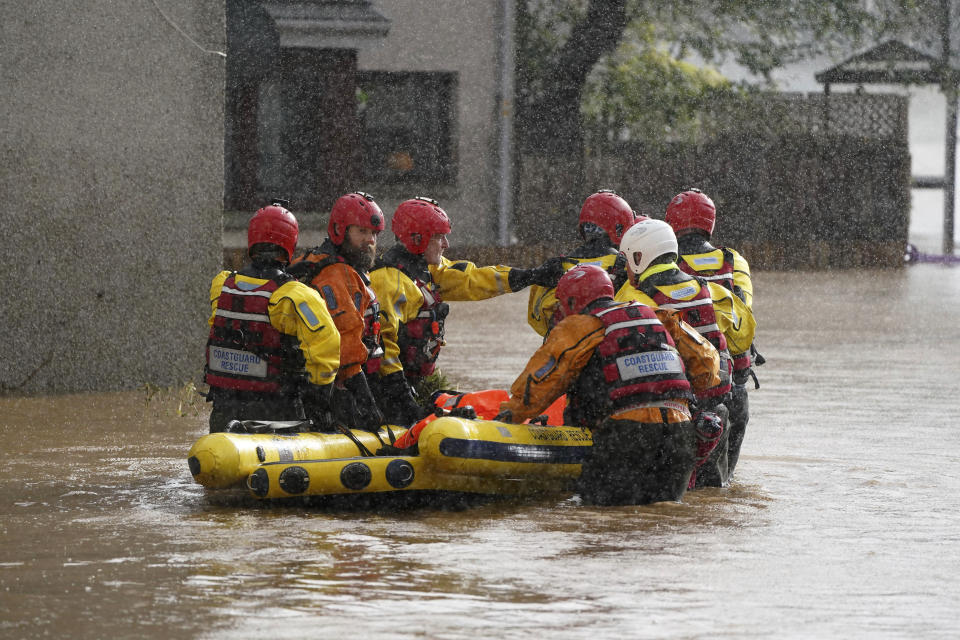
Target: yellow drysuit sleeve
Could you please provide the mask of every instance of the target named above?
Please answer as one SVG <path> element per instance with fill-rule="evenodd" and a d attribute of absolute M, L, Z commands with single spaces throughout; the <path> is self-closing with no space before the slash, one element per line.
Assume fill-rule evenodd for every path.
<path fill-rule="evenodd" d="M 222 290 L 223 284 L 230 274 L 230 271 L 222 271 L 213 278 L 210 289 L 210 296 L 211 312 L 208 321 L 209 326 L 213 326 L 216 311 L 219 297 Z"/>
<path fill-rule="evenodd" d="M 340 336 L 325 304 L 319 294 L 312 288 L 297 281 L 290 281 L 279 287 L 271 296 L 268 307 L 268 312 L 271 323 L 280 332 L 297 338 L 305 360 L 305 368 L 313 385 L 325 385 L 333 382 L 339 369 Z"/>
<path fill-rule="evenodd" d="M 753 294 L 753 288 L 749 265 L 746 259 L 736 251 L 728 248 L 734 257 L 733 264 L 734 271 L 733 275 L 734 283 L 743 292 L 745 305 L 752 310 Z"/>
<path fill-rule="evenodd" d="M 452 261 L 442 257 L 440 265 L 429 265 L 429 270 L 442 298 L 448 301 L 470 301 L 483 300 L 511 292 L 508 275 L 512 268 L 504 265 L 479 267 L 470 261 Z"/>
<path fill-rule="evenodd" d="M 714 308 L 718 326 L 726 338 L 728 349 L 732 355 L 737 355 L 748 351 L 755 335 L 756 321 L 750 308 L 738 297 L 721 285 L 711 282 L 708 285 Z"/>
<path fill-rule="evenodd" d="M 398 344 L 399 326 L 415 318 L 423 304 L 423 295 L 412 279 L 397 269 L 390 266 L 373 270 L 370 274 L 371 287 L 375 292 L 380 305 L 381 321 L 381 330 L 380 335 L 383 343 L 384 355 L 379 372 L 382 377 L 403 370 Z"/>

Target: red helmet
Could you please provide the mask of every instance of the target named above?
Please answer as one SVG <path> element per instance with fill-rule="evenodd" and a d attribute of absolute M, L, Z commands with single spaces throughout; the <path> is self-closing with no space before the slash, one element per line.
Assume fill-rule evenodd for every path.
<path fill-rule="evenodd" d="M 407 200 L 399 205 L 392 218 L 391 229 L 399 241 L 412 253 L 418 255 L 423 254 L 433 234 L 445 234 L 450 232 L 451 226 L 447 214 L 440 208 L 435 200 L 419 196 L 413 199 Z"/>
<path fill-rule="evenodd" d="M 258 210 L 250 220 L 248 226 L 248 250 L 257 244 L 266 243 L 277 245 L 284 249 L 288 255 L 288 261 L 293 254 L 298 240 L 298 224 L 293 214 L 285 208 L 276 204 L 272 204 Z"/>
<path fill-rule="evenodd" d="M 697 188 L 690 188 L 675 196 L 667 206 L 665 220 L 677 234 L 687 229 L 699 229 L 705 231 L 708 235 L 712 235 L 715 224 L 716 214 L 716 208 L 713 200 Z"/>
<path fill-rule="evenodd" d="M 618 246 L 624 233 L 636 220 L 636 216 L 628 203 L 612 190 L 602 189 L 588 197 L 584 202 L 579 215 L 579 224 L 581 228 L 586 223 L 593 223 L 606 232 L 613 246 Z"/>
<path fill-rule="evenodd" d="M 385 227 L 383 213 L 370 194 L 358 191 L 341 196 L 333 205 L 328 226 L 328 234 L 333 244 L 338 245 L 342 244 L 346 236 L 347 226 L 354 225 L 377 231 L 383 231 Z"/>
<path fill-rule="evenodd" d="M 579 264 L 567 271 L 560 279 L 555 290 L 555 294 L 559 304 L 559 318 L 563 318 L 578 313 L 591 302 L 601 298 L 614 298 L 615 294 L 613 283 L 605 270 L 599 266 L 588 264 Z"/>

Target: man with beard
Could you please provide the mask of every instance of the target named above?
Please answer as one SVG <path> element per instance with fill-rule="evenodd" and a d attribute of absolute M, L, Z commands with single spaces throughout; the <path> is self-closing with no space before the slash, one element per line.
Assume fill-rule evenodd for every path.
<path fill-rule="evenodd" d="M 371 195 L 359 191 L 343 195 L 333 205 L 328 226 L 328 238 L 319 246 L 311 249 L 304 255 L 295 259 L 288 271 L 298 279 L 316 289 L 324 300 L 340 335 L 340 365 L 331 401 L 334 419 L 347 427 L 356 427 L 377 432 L 384 421 L 368 385 L 367 376 L 376 374 L 380 367 L 383 351 L 380 335 L 379 306 L 367 274 L 373 265 L 378 234 L 385 228 L 383 214 Z"/>

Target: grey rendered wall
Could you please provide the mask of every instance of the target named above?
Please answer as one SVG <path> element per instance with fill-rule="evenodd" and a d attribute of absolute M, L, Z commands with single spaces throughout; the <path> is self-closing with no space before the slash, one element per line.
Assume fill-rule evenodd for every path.
<path fill-rule="evenodd" d="M 419 195 L 435 197 L 450 216 L 454 227 L 450 239 L 453 245 L 486 245 L 495 243 L 497 235 L 497 155 L 499 103 L 499 80 L 497 76 L 498 3 L 493 1 L 447 0 L 440 2 L 424 2 L 420 0 L 377 0 L 377 10 L 391 20 L 390 32 L 379 46 L 361 49 L 358 56 L 358 66 L 363 70 L 398 71 L 433 71 L 458 72 L 456 125 L 458 176 L 454 186 L 411 186 L 378 188 L 373 192 L 388 218 L 400 201 Z"/>
<path fill-rule="evenodd" d="M 36 0 L 21 2 L 1 0 L 4 18 L 0 27 L 0 226 L 3 234 L 0 267 L 4 288 L 0 304 L 4 333 L 0 355 L 0 393 L 127 389 L 147 383 L 170 384 L 195 377 L 202 365 L 208 285 L 221 263 L 224 58 L 201 49 L 224 50 L 224 0 L 144 0 L 140 2 Z"/>

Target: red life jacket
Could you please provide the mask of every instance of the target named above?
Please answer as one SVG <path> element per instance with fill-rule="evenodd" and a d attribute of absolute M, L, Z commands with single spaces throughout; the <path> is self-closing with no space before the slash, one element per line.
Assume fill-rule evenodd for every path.
<path fill-rule="evenodd" d="M 269 393 L 292 393 L 305 378 L 303 357 L 296 337 L 280 333 L 270 322 L 268 311 L 270 297 L 282 285 L 293 278 L 284 273 L 255 288 L 245 282 L 237 283 L 235 271 L 223 283 L 207 344 L 207 362 L 204 380 L 211 386 L 225 389 Z"/>
<path fill-rule="evenodd" d="M 431 375 L 435 369 L 435 362 L 444 343 L 444 322 L 449 310 L 448 305 L 442 301 L 442 297 L 427 268 L 418 271 L 400 256 L 398 252 L 390 250 L 383 258 L 379 266 L 396 268 L 409 278 L 421 292 L 423 302 L 415 318 L 399 325 L 398 338 L 399 358 L 407 377 L 419 378 Z"/>
<path fill-rule="evenodd" d="M 671 400 L 690 400 L 694 397 L 685 372 L 685 367 L 672 338 L 650 307 L 636 302 L 605 305 L 586 311 L 604 323 L 604 339 L 597 347 L 587 366 L 567 392 L 567 423 L 591 427 L 605 418 L 630 409 L 654 406 L 668 406 Z"/>
<path fill-rule="evenodd" d="M 690 254 L 681 257 L 677 264 L 681 271 L 696 276 L 706 281 L 714 282 L 721 285 L 736 294 L 734 282 L 734 260 L 732 252 L 723 246 L 717 249 L 722 252 L 723 260 L 720 269 L 696 268 L 697 257 L 708 255 L 713 252 L 701 254 Z M 737 355 L 732 355 L 732 361 L 733 371 L 738 371 L 750 368 L 752 364 L 749 350 Z"/>
<path fill-rule="evenodd" d="M 697 276 L 706 281 L 714 282 L 723 286 L 734 293 L 734 264 L 733 252 L 721 246 L 718 250 L 722 252 L 723 261 L 719 269 L 711 269 L 696 265 L 698 258 L 709 256 L 713 251 L 705 253 L 684 255 L 678 260 L 677 265 L 684 273 Z M 710 263 L 715 265 L 715 261 L 711 259 Z"/>
<path fill-rule="evenodd" d="M 685 322 L 692 326 L 716 348 L 720 355 L 720 384 L 697 395 L 706 398 L 723 396 L 731 390 L 732 363 L 725 337 L 718 325 L 712 299 L 707 285 L 696 278 L 678 270 L 670 272 L 664 272 L 657 275 L 665 278 L 659 281 L 661 285 L 671 285 L 689 281 L 691 287 L 699 287 L 697 294 L 691 298 L 684 300 L 672 299 L 648 280 L 641 282 L 638 288 L 647 295 L 660 307 L 678 311 Z"/>
<path fill-rule="evenodd" d="M 381 326 L 380 319 L 380 306 L 375 293 L 370 284 L 369 277 L 361 271 L 355 270 L 364 284 L 370 302 L 363 312 L 364 330 L 361 339 L 367 349 L 367 357 L 362 366 L 365 373 L 370 374 L 378 372 L 382 363 L 384 351 L 380 334 Z M 302 262 L 309 266 L 300 266 L 301 274 L 300 279 L 309 285 L 320 273 L 324 268 L 337 263 L 346 263 L 344 259 L 336 250 L 336 246 L 327 239 L 321 246 L 311 250 L 303 256 Z M 354 296 L 353 302 L 358 311 L 362 305 L 362 297 L 358 291 Z"/>

